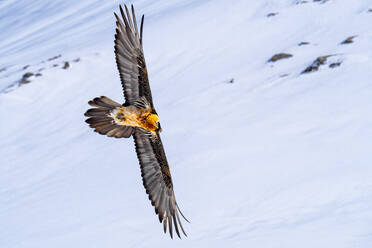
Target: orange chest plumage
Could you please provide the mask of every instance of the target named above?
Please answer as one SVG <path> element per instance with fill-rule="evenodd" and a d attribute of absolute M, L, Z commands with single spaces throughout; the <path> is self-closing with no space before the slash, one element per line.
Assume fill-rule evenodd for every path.
<path fill-rule="evenodd" d="M 150 110 L 146 108 L 147 109 L 138 108 L 134 106 L 127 106 L 129 107 L 124 107 L 116 108 L 111 114 L 114 120 L 114 122 L 120 125 L 139 127 L 155 133 L 158 128 L 157 124 L 156 124 L 159 120 L 158 116 L 154 114 L 152 114 Z"/>

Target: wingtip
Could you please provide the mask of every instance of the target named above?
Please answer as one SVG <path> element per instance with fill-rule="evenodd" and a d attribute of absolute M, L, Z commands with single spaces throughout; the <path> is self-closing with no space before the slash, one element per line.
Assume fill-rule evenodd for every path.
<path fill-rule="evenodd" d="M 167 217 L 169 226 L 169 232 L 172 239 L 173 239 L 173 227 L 172 220 L 171 216 L 169 216 Z"/>
<path fill-rule="evenodd" d="M 129 21 L 131 22 L 131 18 L 129 10 L 127 6 L 128 5 L 124 5 L 126 14 Z"/>
<path fill-rule="evenodd" d="M 175 229 L 177 236 L 181 239 L 179 230 L 178 225 L 176 218 L 176 217 L 175 213 L 173 216 L 173 220 Z"/>
<path fill-rule="evenodd" d="M 181 215 L 184 219 L 186 221 L 189 223 L 191 222 L 183 215 L 183 214 L 178 205 L 179 204 L 176 204 L 177 208 Z"/>
<path fill-rule="evenodd" d="M 162 223 L 163 221 L 163 227 L 164 233 L 166 233 L 167 227 L 167 222 L 166 218 L 163 218 Z"/>

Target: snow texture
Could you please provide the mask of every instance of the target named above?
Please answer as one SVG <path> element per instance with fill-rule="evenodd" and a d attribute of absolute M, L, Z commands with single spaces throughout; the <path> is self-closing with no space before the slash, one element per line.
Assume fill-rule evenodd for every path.
<path fill-rule="evenodd" d="M 361 248 L 372 247 L 372 100 L 372 12 L 372 0 L 297 1 L 293 0 L 232 1 L 218 0 L 134 0 L 137 17 L 145 13 L 144 48 L 154 101 L 161 120 L 163 141 L 171 169 L 178 203 L 191 224 L 184 223 L 188 238 L 172 240 L 164 234 L 143 187 L 132 139 L 113 139 L 94 133 L 83 120 L 88 100 L 104 94 L 117 101 L 124 102 L 113 53 L 114 15 L 121 1 L 74 0 L 6 0 L 0 2 L 0 246 L 8 248 L 73 247 L 216 247 L 309 248 L 318 247 Z M 301 73 L 320 56 L 329 56 L 315 71 Z M 294 56 L 274 62 L 267 61 L 278 53 L 286 53 Z M 341 43 L 353 35 L 352 43 Z M 23 77 L 30 82 L 19 84 Z M 67 60 L 69 67 L 62 69 Z M 24 77 L 28 71 L 34 75 Z"/>

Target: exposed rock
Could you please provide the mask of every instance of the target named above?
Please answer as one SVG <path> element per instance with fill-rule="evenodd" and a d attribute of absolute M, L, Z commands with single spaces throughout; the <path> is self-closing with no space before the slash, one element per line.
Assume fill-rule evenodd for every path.
<path fill-rule="evenodd" d="M 67 62 L 64 62 L 64 64 L 62 68 L 64 69 L 68 69 L 70 66 L 69 62 L 65 61 Z"/>
<path fill-rule="evenodd" d="M 305 69 L 302 73 L 302 74 L 307 73 L 313 72 L 318 70 L 321 65 L 325 64 L 326 60 L 327 62 L 328 57 L 333 56 L 331 55 L 327 55 L 325 56 L 321 56 L 315 59 L 312 64 Z"/>
<path fill-rule="evenodd" d="M 76 63 L 79 62 L 80 62 L 81 59 L 79 58 L 77 58 L 72 61 Z"/>
<path fill-rule="evenodd" d="M 53 64 L 53 67 L 58 67 L 60 65 L 56 64 Z"/>
<path fill-rule="evenodd" d="M 22 78 L 20 82 L 18 83 L 22 84 L 26 84 L 32 82 L 26 78 Z"/>
<path fill-rule="evenodd" d="M 230 84 L 234 83 L 235 79 L 234 81 L 234 78 L 230 78 L 232 79 L 228 80 L 228 83 L 232 83 Z"/>
<path fill-rule="evenodd" d="M 284 53 L 278 53 L 280 54 L 276 54 L 269 59 L 268 62 L 275 62 L 279 60 L 289 58 L 294 56 L 292 54 Z"/>
<path fill-rule="evenodd" d="M 7 68 L 5 66 L 4 68 L 0 68 L 0 72 L 2 72 L 6 71 Z"/>
<path fill-rule="evenodd" d="M 303 74 L 313 72 L 318 70 L 319 69 L 319 65 L 311 65 L 307 67 L 302 73 Z"/>
<path fill-rule="evenodd" d="M 330 0 L 314 0 L 311 2 L 325 3 L 329 1 Z M 303 0 L 301 1 L 297 1 L 296 4 L 304 4 L 309 2 L 310 1 Z"/>
<path fill-rule="evenodd" d="M 316 59 L 315 62 L 319 63 L 319 65 L 323 65 L 327 60 L 329 56 L 330 57 L 332 55 L 327 55 L 325 56 L 321 56 Z"/>
<path fill-rule="evenodd" d="M 298 43 L 298 46 L 308 45 L 311 43 L 307 42 L 302 42 Z"/>
<path fill-rule="evenodd" d="M 268 14 L 267 15 L 268 19 L 269 17 L 273 17 L 279 14 L 278 12 L 273 13 L 275 12 L 273 12 Z"/>
<path fill-rule="evenodd" d="M 26 72 L 28 73 L 23 74 L 23 78 L 27 78 L 32 76 L 35 74 L 31 72 Z"/>
<path fill-rule="evenodd" d="M 24 74 L 23 75 L 21 81 L 20 79 L 20 84 L 26 84 L 30 82 L 30 80 L 28 80 L 30 77 L 34 75 L 32 72 L 28 72 Z"/>
<path fill-rule="evenodd" d="M 43 75 L 41 73 L 37 73 L 36 72 L 35 77 L 39 77 Z"/>
<path fill-rule="evenodd" d="M 369 8 L 367 12 L 372 13 L 372 8 Z"/>
<path fill-rule="evenodd" d="M 50 61 L 60 58 L 62 56 L 60 53 L 59 55 L 49 58 L 48 61 Z"/>
<path fill-rule="evenodd" d="M 23 70 L 25 70 L 31 65 L 27 65 L 23 67 Z"/>
<path fill-rule="evenodd" d="M 341 64 L 341 62 L 334 62 L 336 63 L 331 63 L 329 66 L 329 68 L 335 68 L 340 66 Z"/>
<path fill-rule="evenodd" d="M 342 42 L 340 43 L 343 44 L 350 44 L 354 42 L 353 39 L 358 36 L 351 36 L 347 38 Z"/>

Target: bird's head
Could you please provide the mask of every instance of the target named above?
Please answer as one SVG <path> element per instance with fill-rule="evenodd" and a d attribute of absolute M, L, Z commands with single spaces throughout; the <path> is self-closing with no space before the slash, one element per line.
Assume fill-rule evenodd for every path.
<path fill-rule="evenodd" d="M 149 114 L 146 118 L 146 120 L 148 123 L 156 128 L 156 132 L 157 131 L 161 132 L 162 131 L 158 115 L 154 114 Z"/>

